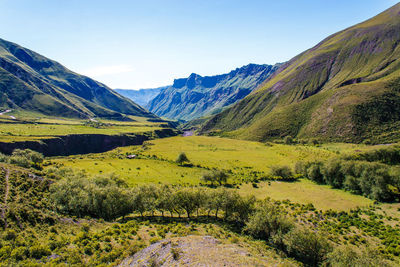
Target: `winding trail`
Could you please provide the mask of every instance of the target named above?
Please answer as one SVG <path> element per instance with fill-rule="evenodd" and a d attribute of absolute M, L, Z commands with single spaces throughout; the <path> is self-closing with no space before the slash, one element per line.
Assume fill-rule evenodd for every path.
<path fill-rule="evenodd" d="M 9 169 L 2 169 L 6 172 L 5 179 L 5 189 L 4 200 L 2 209 L 1 216 L 4 222 L 4 228 L 7 228 L 7 223 L 5 213 L 7 206 L 8 197 L 9 193 L 9 173 L 10 173 Z"/>

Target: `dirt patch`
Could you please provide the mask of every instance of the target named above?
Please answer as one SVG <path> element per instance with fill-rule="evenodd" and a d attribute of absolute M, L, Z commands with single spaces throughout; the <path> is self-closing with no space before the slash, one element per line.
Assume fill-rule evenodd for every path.
<path fill-rule="evenodd" d="M 125 259 L 119 266 L 138 266 L 142 267 L 153 266 L 276 266 L 276 262 L 270 262 L 261 256 L 251 255 L 247 249 L 237 244 L 225 244 L 219 240 L 209 236 L 187 236 L 168 239 L 155 243 L 140 251 L 131 257 Z"/>

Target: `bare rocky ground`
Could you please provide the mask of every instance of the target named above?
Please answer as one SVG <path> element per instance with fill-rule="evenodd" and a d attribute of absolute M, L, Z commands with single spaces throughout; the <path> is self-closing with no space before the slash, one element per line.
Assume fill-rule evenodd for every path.
<path fill-rule="evenodd" d="M 140 267 L 157 266 L 236 266 L 287 266 L 288 262 L 283 263 L 279 259 L 255 255 L 249 252 L 249 249 L 239 244 L 226 244 L 215 238 L 210 236 L 186 236 L 167 239 L 158 242 L 151 245 L 132 256 L 123 260 L 119 266 L 136 266 Z"/>

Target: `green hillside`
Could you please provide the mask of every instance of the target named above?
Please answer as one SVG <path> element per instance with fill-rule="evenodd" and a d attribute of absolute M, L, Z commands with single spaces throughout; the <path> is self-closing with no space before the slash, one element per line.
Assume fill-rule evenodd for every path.
<path fill-rule="evenodd" d="M 0 108 L 22 109 L 28 111 L 38 112 L 45 115 L 86 118 L 93 117 L 99 117 L 121 119 L 124 114 L 145 117 L 156 117 L 132 101 L 120 95 L 104 85 L 85 76 L 80 75 L 69 70 L 57 62 L 49 59 L 16 44 L 0 39 Z"/>
<path fill-rule="evenodd" d="M 389 142 L 400 139 L 400 55 L 400 3 L 371 19 L 330 36 L 312 48 L 295 57 L 285 64 L 257 90 L 230 108 L 210 119 L 203 127 L 202 132 L 223 132 L 225 135 L 254 140 L 263 140 L 290 135 L 305 138 L 315 137 L 324 139 L 359 142 L 367 138 L 372 142 Z"/>

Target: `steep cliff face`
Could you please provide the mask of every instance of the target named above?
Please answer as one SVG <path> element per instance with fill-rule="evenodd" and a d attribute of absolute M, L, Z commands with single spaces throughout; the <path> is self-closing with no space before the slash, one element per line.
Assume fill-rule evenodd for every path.
<path fill-rule="evenodd" d="M 13 43 L 0 39 L 0 108 L 7 108 L 22 109 L 42 113 L 46 115 L 87 118 L 96 116 L 117 119 L 122 118 L 124 114 L 154 118 L 155 116 L 136 104 L 132 101 L 120 95 L 105 85 L 89 78 L 73 72 L 56 62 L 25 48 Z"/>
<path fill-rule="evenodd" d="M 400 139 L 400 65 L 400 4 L 398 4 L 371 19 L 330 36 L 312 48 L 302 53 L 286 63 L 257 90 L 225 111 L 215 116 L 204 125 L 202 132 L 221 132 L 227 135 L 254 140 L 262 140 L 289 135 L 301 137 L 317 137 L 325 139 L 345 141 L 361 141 L 366 138 L 382 142 L 389 142 Z"/>
<path fill-rule="evenodd" d="M 232 104 L 245 97 L 277 70 L 280 65 L 262 65 L 250 64 L 232 71 L 230 73 L 214 76 L 207 76 L 203 77 L 197 74 L 191 74 L 188 78 L 176 79 L 173 85 L 161 91 L 159 95 L 152 100 L 147 106 L 150 111 L 160 116 L 173 119 L 190 120 L 206 115 L 220 112 L 223 108 Z"/>
<path fill-rule="evenodd" d="M 0 152 L 6 154 L 11 154 L 16 149 L 31 149 L 41 153 L 45 156 L 61 156 L 78 154 L 99 153 L 123 146 L 140 145 L 145 141 L 155 138 L 163 138 L 177 135 L 178 132 L 169 128 L 164 128 L 166 129 L 157 130 L 140 134 L 127 134 L 115 135 L 93 134 L 75 134 L 63 136 L 51 137 L 47 139 L 41 139 L 37 141 L 26 141 L 4 142 L 0 142 Z"/>

